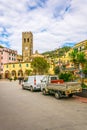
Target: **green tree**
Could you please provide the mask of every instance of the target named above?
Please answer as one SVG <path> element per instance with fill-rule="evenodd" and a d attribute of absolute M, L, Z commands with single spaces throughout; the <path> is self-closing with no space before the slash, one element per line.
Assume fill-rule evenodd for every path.
<path fill-rule="evenodd" d="M 83 68 L 83 72 L 85 75 L 86 78 L 87 76 L 87 63 L 86 63 Z"/>
<path fill-rule="evenodd" d="M 86 57 L 84 52 L 79 52 L 77 55 L 77 60 L 81 67 L 81 81 L 82 85 L 84 82 L 84 78 L 83 69 L 84 65 L 86 62 L 86 58 L 84 57 Z"/>
<path fill-rule="evenodd" d="M 75 63 L 74 64 L 74 67 L 77 68 L 77 53 L 78 53 L 76 49 L 74 49 L 70 54 L 71 62 Z"/>
<path fill-rule="evenodd" d="M 33 69 L 33 72 L 36 74 L 44 74 L 48 72 L 49 67 L 49 63 L 47 63 L 47 62 L 44 58 L 40 57 L 35 57 L 32 62 L 31 65 Z"/>
<path fill-rule="evenodd" d="M 60 73 L 59 75 L 59 79 L 63 79 L 65 82 L 73 80 L 73 74 L 69 72 L 64 72 L 66 73 Z"/>
<path fill-rule="evenodd" d="M 84 52 L 78 52 L 77 55 L 77 62 L 82 65 L 81 66 L 82 70 L 84 66 L 85 61 L 86 63 L 86 58 L 84 57 L 86 57 Z"/>
<path fill-rule="evenodd" d="M 86 62 L 86 57 L 84 52 L 78 52 L 76 50 L 72 51 L 72 53 L 70 55 L 72 60 L 70 60 L 74 63 L 75 67 L 78 63 L 78 70 L 79 70 L 81 66 L 80 75 L 81 73 L 81 83 L 83 84 L 84 83 L 83 70 L 84 65 Z"/>
<path fill-rule="evenodd" d="M 31 74 L 32 70 L 28 70 L 27 68 L 26 73 L 28 76 Z"/>
<path fill-rule="evenodd" d="M 57 76 L 60 72 L 60 70 L 59 66 L 57 66 L 54 68 L 54 72 Z"/>
<path fill-rule="evenodd" d="M 81 65 L 82 69 L 85 62 L 86 62 L 86 58 L 84 57 L 86 57 L 84 52 L 78 52 L 76 49 L 72 51 L 70 55 L 71 59 L 71 60 L 74 64 L 75 67 L 78 65 L 76 64 Z"/>

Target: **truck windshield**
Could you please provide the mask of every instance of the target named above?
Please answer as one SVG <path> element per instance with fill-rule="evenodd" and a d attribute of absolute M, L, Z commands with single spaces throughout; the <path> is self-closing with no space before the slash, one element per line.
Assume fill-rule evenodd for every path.
<path fill-rule="evenodd" d="M 57 80 L 57 77 L 51 77 L 51 80 Z"/>

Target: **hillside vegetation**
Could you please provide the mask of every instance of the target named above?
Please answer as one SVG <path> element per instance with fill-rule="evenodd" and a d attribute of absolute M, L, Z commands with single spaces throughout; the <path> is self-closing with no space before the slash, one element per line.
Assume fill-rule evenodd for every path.
<path fill-rule="evenodd" d="M 4 48 L 4 47 L 0 45 L 0 48 Z"/>
<path fill-rule="evenodd" d="M 44 55 L 51 57 L 55 57 L 53 58 L 64 56 L 66 53 L 67 52 L 72 48 L 70 47 L 64 46 L 66 47 L 59 48 L 52 51 L 50 51 L 42 53 L 42 55 L 43 55 L 46 56 Z"/>

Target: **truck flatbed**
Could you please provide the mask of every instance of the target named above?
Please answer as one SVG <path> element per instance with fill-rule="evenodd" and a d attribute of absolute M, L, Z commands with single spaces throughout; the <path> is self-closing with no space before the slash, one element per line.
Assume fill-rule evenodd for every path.
<path fill-rule="evenodd" d="M 60 98 L 64 96 L 69 96 L 69 97 L 73 96 L 73 94 L 81 92 L 82 90 L 81 84 L 77 82 L 66 82 L 64 83 L 53 83 L 55 84 L 51 83 L 47 84 L 47 85 L 44 89 L 43 87 L 43 92 L 44 96 L 46 94 L 52 94 L 50 93 L 55 94 L 56 99 L 57 98 Z"/>

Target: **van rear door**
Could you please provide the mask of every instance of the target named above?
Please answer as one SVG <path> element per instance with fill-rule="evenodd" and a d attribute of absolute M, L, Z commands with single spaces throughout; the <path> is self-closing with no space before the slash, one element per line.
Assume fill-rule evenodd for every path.
<path fill-rule="evenodd" d="M 27 90 L 29 87 L 29 76 L 27 81 L 24 81 L 24 85 Z"/>

